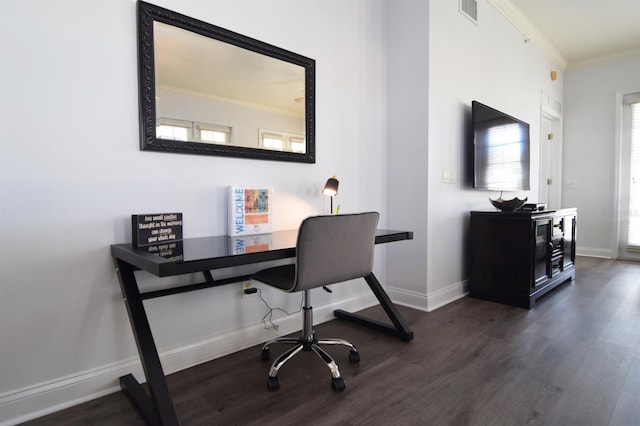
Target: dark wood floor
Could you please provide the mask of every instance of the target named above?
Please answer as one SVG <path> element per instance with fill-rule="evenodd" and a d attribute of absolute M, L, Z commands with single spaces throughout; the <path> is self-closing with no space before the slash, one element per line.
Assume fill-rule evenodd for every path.
<path fill-rule="evenodd" d="M 168 376 L 168 384 L 181 422 L 185 425 L 485 425 L 640 425 L 640 263 L 579 257 L 576 282 L 565 284 L 538 301 L 536 309 L 527 310 L 469 298 L 465 298 L 429 313 L 399 307 L 415 334 L 415 339 L 409 343 L 348 323 L 336 320 L 317 326 L 318 336 L 346 338 L 357 345 L 361 352 L 361 364 L 347 363 L 347 349 L 332 349 L 348 387 L 342 394 L 334 394 L 330 388 L 330 373 L 312 353 L 304 353 L 280 370 L 281 388 L 278 392 L 267 392 L 265 379 L 269 366 L 259 360 L 259 346 Z M 136 425 L 142 423 L 124 396 L 116 393 L 28 423 L 32 425 Z M 371 308 L 367 314 L 384 318 L 380 308 Z"/>

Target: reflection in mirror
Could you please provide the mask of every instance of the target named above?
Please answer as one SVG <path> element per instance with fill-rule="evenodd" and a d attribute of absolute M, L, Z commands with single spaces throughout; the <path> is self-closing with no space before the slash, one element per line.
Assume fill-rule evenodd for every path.
<path fill-rule="evenodd" d="M 154 22 L 154 41 L 157 138 L 163 138 L 221 144 L 233 144 L 246 147 L 293 150 L 288 139 L 286 145 L 265 144 L 257 129 L 267 123 L 274 134 L 290 134 L 298 140 L 304 140 L 304 67 L 266 56 L 160 22 Z M 170 120 L 181 120 L 180 124 L 172 125 Z M 173 127 L 178 131 L 176 135 L 169 131 Z"/>
<path fill-rule="evenodd" d="M 314 82 L 315 64 L 313 60 L 238 34 L 143 2 L 138 2 L 139 20 L 142 149 L 149 150 L 244 157 L 288 161 L 315 162 L 315 115 Z"/>

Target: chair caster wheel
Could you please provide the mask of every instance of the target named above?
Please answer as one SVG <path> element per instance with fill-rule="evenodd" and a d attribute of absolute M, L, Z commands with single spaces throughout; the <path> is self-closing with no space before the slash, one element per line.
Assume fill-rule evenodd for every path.
<path fill-rule="evenodd" d="M 349 362 L 352 363 L 356 363 L 360 362 L 360 356 L 359 352 L 351 350 L 350 349 L 349 356 Z"/>
<path fill-rule="evenodd" d="M 267 385 L 268 390 L 271 391 L 275 391 L 279 389 L 280 388 L 280 384 L 279 380 L 277 376 L 275 377 L 268 376 Z"/>
<path fill-rule="evenodd" d="M 263 349 L 261 353 L 261 360 L 264 361 L 269 361 L 270 359 L 270 349 L 268 348 L 264 349 Z"/>
<path fill-rule="evenodd" d="M 333 391 L 337 393 L 344 391 L 346 387 L 344 380 L 340 377 L 336 378 L 332 378 L 331 386 Z"/>

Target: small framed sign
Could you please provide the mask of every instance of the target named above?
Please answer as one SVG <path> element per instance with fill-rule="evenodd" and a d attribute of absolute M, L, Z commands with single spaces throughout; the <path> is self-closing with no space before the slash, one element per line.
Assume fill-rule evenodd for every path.
<path fill-rule="evenodd" d="M 132 215 L 132 238 L 134 247 L 142 247 L 161 244 L 170 242 L 181 241 L 183 238 L 183 228 L 182 213 L 160 213 L 156 214 L 136 214 Z"/>

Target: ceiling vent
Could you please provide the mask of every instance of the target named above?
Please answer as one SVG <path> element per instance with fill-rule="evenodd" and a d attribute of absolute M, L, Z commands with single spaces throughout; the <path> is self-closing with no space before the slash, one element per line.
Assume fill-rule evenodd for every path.
<path fill-rule="evenodd" d="M 465 16 L 473 22 L 477 24 L 478 23 L 477 18 L 477 0 L 459 0 L 459 11 Z"/>

